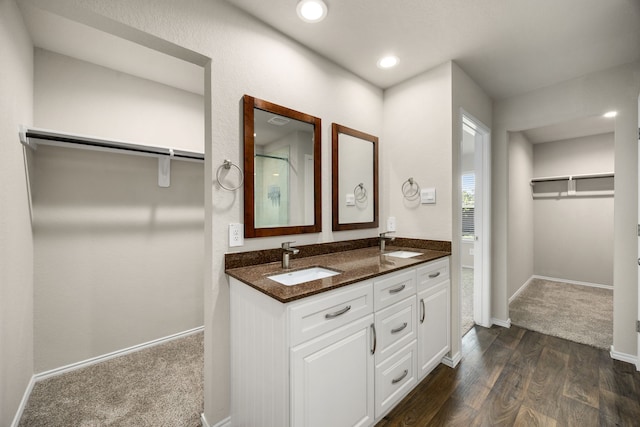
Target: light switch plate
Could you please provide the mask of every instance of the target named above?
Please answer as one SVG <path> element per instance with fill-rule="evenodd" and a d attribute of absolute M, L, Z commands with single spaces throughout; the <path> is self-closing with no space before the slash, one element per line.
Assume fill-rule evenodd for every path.
<path fill-rule="evenodd" d="M 422 204 L 435 204 L 436 202 L 436 192 L 435 188 L 426 188 L 421 190 L 420 195 Z"/>
<path fill-rule="evenodd" d="M 244 235 L 243 224 L 239 223 L 229 223 L 229 246 L 232 247 L 243 246 L 244 242 Z"/>
<path fill-rule="evenodd" d="M 346 194 L 346 206 L 355 206 L 355 195 L 353 194 Z"/>

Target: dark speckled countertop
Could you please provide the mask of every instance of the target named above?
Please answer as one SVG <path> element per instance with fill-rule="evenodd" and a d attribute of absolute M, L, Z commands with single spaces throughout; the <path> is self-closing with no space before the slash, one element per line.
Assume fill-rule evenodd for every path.
<path fill-rule="evenodd" d="M 381 254 L 379 247 L 369 247 L 300 258 L 291 257 L 290 269 L 283 270 L 280 262 L 273 262 L 261 264 L 227 269 L 227 274 L 277 300 L 284 303 L 292 301 L 392 272 L 416 266 L 420 264 L 451 255 L 450 248 L 443 247 L 438 250 L 422 248 L 417 248 L 413 245 L 402 246 L 388 245 L 386 253 L 399 250 L 405 250 L 423 253 L 411 258 L 398 258 Z M 267 276 L 304 269 L 315 266 L 324 267 L 342 273 L 337 275 L 292 286 L 286 286 L 270 279 Z"/>

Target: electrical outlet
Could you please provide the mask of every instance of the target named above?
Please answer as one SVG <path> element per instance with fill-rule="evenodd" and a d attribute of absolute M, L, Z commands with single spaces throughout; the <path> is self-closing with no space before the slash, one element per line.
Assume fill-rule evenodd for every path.
<path fill-rule="evenodd" d="M 396 218 L 394 217 L 389 217 L 387 221 L 387 231 L 391 232 L 396 231 Z"/>
<path fill-rule="evenodd" d="M 229 223 L 229 246 L 232 247 L 243 246 L 244 242 L 243 224 L 237 223 Z"/>

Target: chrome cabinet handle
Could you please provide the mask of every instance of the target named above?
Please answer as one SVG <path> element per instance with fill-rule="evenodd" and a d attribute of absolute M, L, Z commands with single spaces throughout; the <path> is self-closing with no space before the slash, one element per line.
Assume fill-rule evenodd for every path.
<path fill-rule="evenodd" d="M 408 374 L 408 370 L 405 369 L 402 375 L 397 378 L 392 379 L 392 384 L 395 384 L 403 380 Z"/>
<path fill-rule="evenodd" d="M 435 278 L 439 276 L 440 275 L 440 271 L 436 272 L 431 274 L 430 273 L 428 277 L 431 278 Z"/>
<path fill-rule="evenodd" d="M 396 288 L 388 290 L 390 294 L 394 294 L 400 292 L 405 289 L 406 285 L 404 284 L 402 284 L 402 285 Z"/>
<path fill-rule="evenodd" d="M 329 313 L 325 314 L 325 318 L 327 319 L 331 319 L 339 316 L 344 314 L 350 310 L 351 308 L 351 306 L 349 305 L 344 308 L 338 311 L 333 313 Z"/>
<path fill-rule="evenodd" d="M 391 330 L 392 335 L 393 334 L 398 333 L 405 329 L 407 326 L 407 322 L 404 322 L 402 326 L 396 328 Z"/>
<path fill-rule="evenodd" d="M 373 341 L 373 345 L 371 350 L 371 354 L 374 355 L 377 347 L 377 335 L 374 322 L 370 326 L 372 330 Z"/>
<path fill-rule="evenodd" d="M 420 322 L 421 324 L 424 323 L 426 313 L 424 299 L 422 299 L 420 300 L 421 308 L 421 317 Z"/>

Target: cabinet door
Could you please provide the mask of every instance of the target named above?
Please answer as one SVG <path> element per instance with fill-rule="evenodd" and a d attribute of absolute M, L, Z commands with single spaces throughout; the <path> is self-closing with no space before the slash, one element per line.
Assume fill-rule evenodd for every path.
<path fill-rule="evenodd" d="M 447 280 L 439 284 L 417 294 L 418 334 L 418 363 L 419 379 L 421 379 L 437 366 L 442 358 L 450 349 L 450 281 Z"/>
<path fill-rule="evenodd" d="M 291 427 L 364 426 L 372 425 L 374 420 L 374 357 L 371 351 L 374 345 L 372 334 L 373 315 L 369 315 L 345 326 L 327 333 L 291 349 Z"/>

